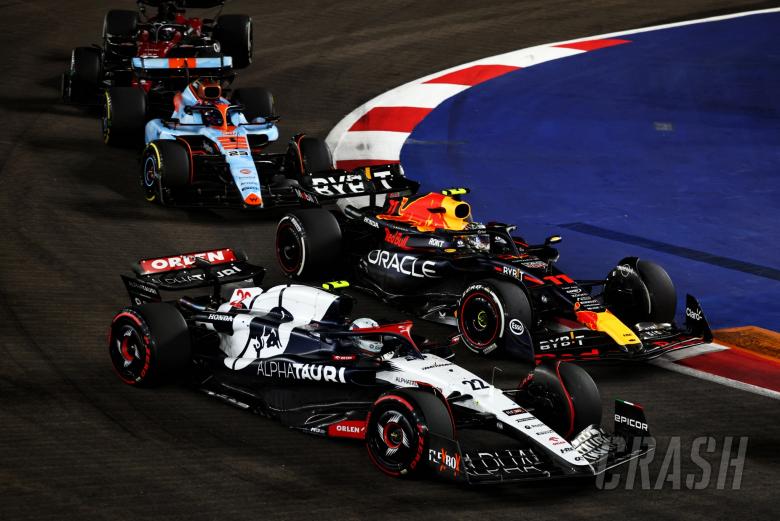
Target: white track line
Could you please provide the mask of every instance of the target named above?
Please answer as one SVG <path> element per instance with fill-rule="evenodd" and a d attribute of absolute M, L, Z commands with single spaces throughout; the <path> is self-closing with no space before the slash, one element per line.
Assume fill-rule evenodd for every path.
<path fill-rule="evenodd" d="M 649 363 L 665 369 L 689 376 L 692 376 L 704 380 L 767 397 L 780 400 L 780 392 L 768 389 L 758 386 L 716 375 L 695 369 L 672 362 L 659 360 L 656 360 Z"/>

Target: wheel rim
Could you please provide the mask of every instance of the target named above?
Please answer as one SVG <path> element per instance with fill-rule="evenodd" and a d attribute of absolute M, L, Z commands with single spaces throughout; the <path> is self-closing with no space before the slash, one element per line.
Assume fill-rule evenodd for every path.
<path fill-rule="evenodd" d="M 151 155 L 148 155 L 144 161 L 142 183 L 145 197 L 147 201 L 153 201 L 156 197 L 156 185 L 159 181 L 159 177 L 157 165 L 155 158 Z"/>
<path fill-rule="evenodd" d="M 148 370 L 150 352 L 142 334 L 133 326 L 129 324 L 124 324 L 115 328 L 109 347 L 111 359 L 114 367 L 121 379 L 127 383 L 138 383 L 144 378 Z"/>
<path fill-rule="evenodd" d="M 283 271 L 288 274 L 298 273 L 303 261 L 304 253 L 303 246 L 293 226 L 288 222 L 284 222 L 279 225 L 277 233 L 276 252 L 278 261 Z"/>
<path fill-rule="evenodd" d="M 477 292 L 469 294 L 461 307 L 460 316 L 461 331 L 469 344 L 478 349 L 483 349 L 493 344 L 499 335 L 500 323 L 499 310 L 492 298 L 483 292 Z"/>
<path fill-rule="evenodd" d="M 389 408 L 379 412 L 375 422 L 369 427 L 368 438 L 368 447 L 377 464 L 382 468 L 392 473 L 401 473 L 407 469 L 416 456 L 417 446 L 416 439 L 417 435 L 415 427 L 404 413 L 394 408 Z"/>

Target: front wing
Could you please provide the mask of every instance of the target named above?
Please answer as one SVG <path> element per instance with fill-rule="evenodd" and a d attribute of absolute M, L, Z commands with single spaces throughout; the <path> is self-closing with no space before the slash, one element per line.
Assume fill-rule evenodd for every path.
<path fill-rule="evenodd" d="M 469 484 L 494 484 L 574 478 L 591 478 L 650 453 L 655 449 L 655 441 L 650 435 L 641 406 L 617 400 L 615 406 L 615 434 L 609 434 L 600 427 L 590 426 L 579 433 L 571 442 L 571 446 L 588 465 L 576 466 L 567 464 L 535 445 L 506 448 L 473 448 L 464 446 L 458 441 L 431 434 L 425 461 L 434 474 L 448 480 Z"/>

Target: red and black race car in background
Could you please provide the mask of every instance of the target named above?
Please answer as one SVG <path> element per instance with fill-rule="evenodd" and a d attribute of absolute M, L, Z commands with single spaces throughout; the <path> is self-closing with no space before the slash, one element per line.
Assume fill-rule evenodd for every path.
<path fill-rule="evenodd" d="M 102 36 L 102 46 L 78 47 L 72 50 L 70 67 L 62 76 L 62 97 L 67 103 L 96 103 L 103 90 L 112 87 L 137 87 L 149 92 L 163 85 L 167 91 L 180 89 L 188 83 L 189 77 L 181 79 L 180 85 L 169 85 L 164 75 L 151 78 L 140 76 L 133 64 L 133 58 L 165 58 L 172 62 L 171 68 L 181 68 L 184 58 L 200 58 L 231 57 L 231 66 L 238 69 L 246 67 L 251 63 L 253 51 L 252 21 L 249 16 L 238 14 L 220 14 L 224 1 L 214 0 L 138 0 L 139 11 L 125 10 L 111 10 L 105 15 Z M 211 18 L 190 17 L 186 9 L 200 9 L 220 8 L 218 12 Z M 156 10 L 151 16 L 147 16 L 147 6 Z"/>
<path fill-rule="evenodd" d="M 468 190 L 456 189 L 407 197 L 388 197 L 383 207 L 375 204 L 375 199 L 366 207 L 346 206 L 343 213 L 320 208 L 299 210 L 286 214 L 278 224 L 276 236 L 277 257 L 284 274 L 302 280 L 324 274 L 350 277 L 354 285 L 427 319 L 458 326 L 465 347 L 481 355 L 499 351 L 525 361 L 547 357 L 571 360 L 647 360 L 668 351 L 711 341 L 710 329 L 696 299 L 688 295 L 684 330 L 674 325 L 677 297 L 674 285 L 664 268 L 648 260 L 631 257 L 622 259 L 603 280 L 576 280 L 556 267 L 559 254 L 554 245 L 562 239 L 556 236 L 547 238 L 543 244 L 533 245 L 513 234 L 514 226 L 492 222 L 484 225 L 471 221 L 471 207 L 459 198 Z M 337 266 L 349 269 L 346 273 L 327 273 Z"/>

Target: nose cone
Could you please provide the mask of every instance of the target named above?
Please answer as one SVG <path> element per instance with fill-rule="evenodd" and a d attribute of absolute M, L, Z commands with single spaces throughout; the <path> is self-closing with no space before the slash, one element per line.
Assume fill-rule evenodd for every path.
<path fill-rule="evenodd" d="M 254 193 L 250 193 L 244 200 L 245 204 L 249 205 L 250 206 L 261 206 L 262 204 L 262 199 L 258 194 Z"/>

